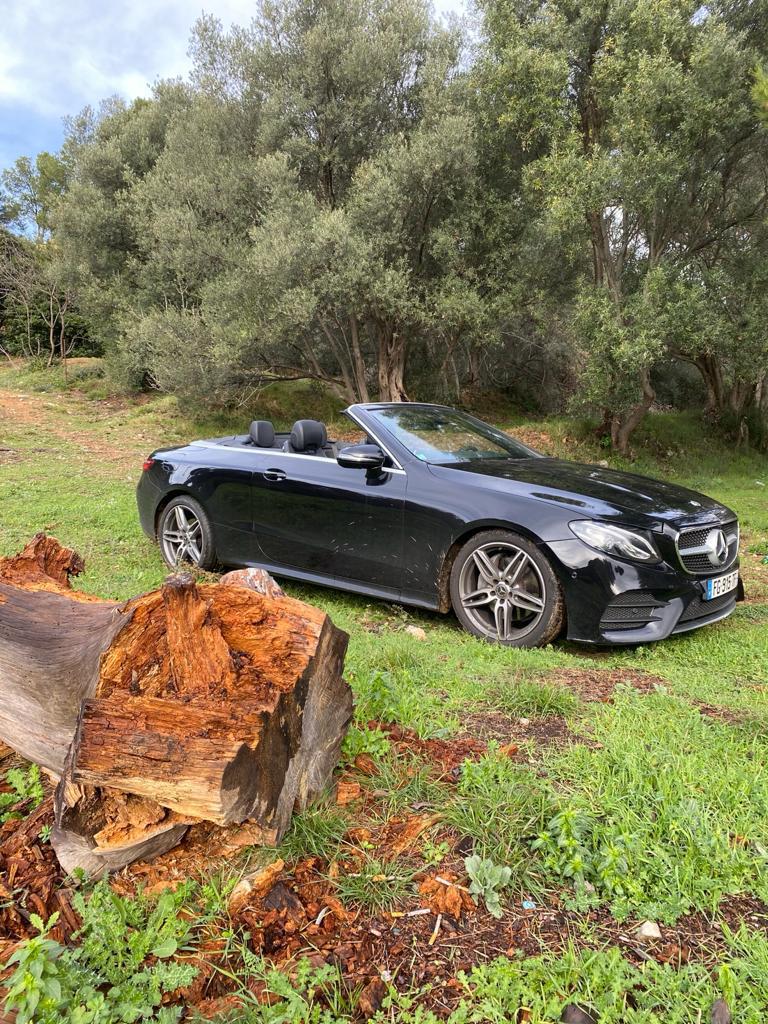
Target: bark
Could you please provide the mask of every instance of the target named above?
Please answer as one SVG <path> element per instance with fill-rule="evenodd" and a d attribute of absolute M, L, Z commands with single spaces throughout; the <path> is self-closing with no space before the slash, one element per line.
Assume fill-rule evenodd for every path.
<path fill-rule="evenodd" d="M 708 415 L 720 414 L 724 407 L 724 386 L 722 370 L 718 360 L 713 355 L 705 353 L 697 357 L 694 361 L 701 375 L 707 390 L 707 400 L 704 412 Z"/>
<path fill-rule="evenodd" d="M 189 575 L 171 576 L 161 588 L 123 603 L 102 601 L 71 589 L 69 578 L 84 567 L 81 558 L 40 534 L 18 556 L 0 562 L 0 737 L 18 752 L 59 775 L 53 845 L 67 871 L 78 865 L 93 874 L 163 851 L 179 840 L 188 823 L 202 818 L 223 825 L 248 819 L 260 826 L 264 842 L 279 842 L 296 807 L 305 807 L 326 784 L 335 765 L 352 710 L 351 693 L 341 674 L 347 638 L 321 611 L 287 597 L 273 581 L 253 569 L 230 573 L 218 584 L 198 586 Z"/>
<path fill-rule="evenodd" d="M 379 331 L 378 380 L 379 400 L 392 402 L 407 401 L 407 395 L 404 385 L 404 379 L 406 348 L 404 336 L 389 325 L 381 326 Z"/>
<path fill-rule="evenodd" d="M 651 384 L 649 372 L 644 370 L 641 376 L 642 399 L 626 413 L 615 415 L 612 420 L 611 427 L 611 438 L 612 446 L 622 454 L 627 455 L 631 436 L 642 421 L 655 399 L 655 392 Z"/>
<path fill-rule="evenodd" d="M 352 357 L 356 392 L 357 396 L 356 400 L 360 402 L 369 402 L 369 396 L 364 361 L 360 344 L 358 319 L 354 316 L 350 316 L 350 330 Z"/>

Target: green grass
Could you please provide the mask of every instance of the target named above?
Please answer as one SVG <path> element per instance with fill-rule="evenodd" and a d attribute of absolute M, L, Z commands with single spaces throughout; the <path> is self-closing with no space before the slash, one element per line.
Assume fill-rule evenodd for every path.
<path fill-rule="evenodd" d="M 633 916 L 671 922 L 693 907 L 714 911 L 724 893 L 750 891 L 768 898 L 768 738 L 764 732 L 707 718 L 678 697 L 661 693 L 642 696 L 626 689 L 617 695 L 614 706 L 600 708 L 592 718 L 591 736 L 600 746 L 580 745 L 550 758 L 547 765 L 553 788 L 549 820 L 537 845 L 545 855 L 545 866 L 552 875 L 575 885 L 579 894 L 585 881 L 594 888 L 597 899 L 610 901 L 617 917 Z"/>
<path fill-rule="evenodd" d="M 576 908 L 603 902 L 617 915 L 672 920 L 692 906 L 712 912 L 723 895 L 746 890 L 768 899 L 768 763 L 768 477 L 768 458 L 751 452 L 734 452 L 713 437 L 693 414 L 653 414 L 639 430 L 631 463 L 606 452 L 584 424 L 560 419 L 532 422 L 499 405 L 498 422 L 547 452 L 670 479 L 713 495 L 738 511 L 743 525 L 742 563 L 749 601 L 724 623 L 644 648 L 597 651 L 562 642 L 537 651 L 514 651 L 486 644 L 462 632 L 453 619 L 317 588 L 287 584 L 290 594 L 321 606 L 351 637 L 345 672 L 355 692 L 357 729 L 346 754 L 372 753 L 378 773 L 362 782 L 378 795 L 378 812 L 386 816 L 413 814 L 413 807 L 441 810 L 445 827 L 472 839 L 478 853 L 513 869 L 512 893 L 556 891 Z M 87 570 L 77 586 L 119 600 L 161 584 L 166 572 L 158 551 L 138 528 L 134 494 L 142 460 L 154 447 L 243 428 L 248 419 L 265 416 L 283 427 L 300 414 L 335 421 L 340 403 L 307 385 L 272 385 L 248 409 L 195 419 L 168 397 L 117 398 L 95 363 L 73 368 L 66 389 L 60 376 L 23 368 L 0 370 L 0 457 L 0 555 L 12 554 L 42 528 L 84 555 Z M 557 1020 L 568 992 L 600 1010 L 600 1021 L 706 1020 L 713 998 L 733 986 L 739 1022 L 764 1020 L 768 1001 L 768 955 L 764 940 L 750 932 L 734 937 L 719 973 L 712 976 L 698 963 L 678 971 L 654 964 L 635 969 L 614 949 L 575 953 L 485 967 L 466 982 L 464 1021 L 515 1019 L 519 1006 L 532 1006 L 531 1021 Z M 364 729 L 370 719 L 399 723 L 426 737 L 452 737 L 490 709 L 515 718 L 562 714 L 583 742 L 562 750 L 539 751 L 530 765 L 516 764 L 493 750 L 476 766 L 465 768 L 455 786 L 438 781 L 423 760 L 404 754 Z M 280 850 L 291 861 L 309 855 L 333 859 L 344 847 L 344 833 L 357 822 L 352 812 L 324 803 L 297 816 Z M 588 704 L 546 678 L 549 671 L 578 668 L 645 671 L 661 678 L 662 690 L 644 696 L 620 689 L 612 705 Z M 346 881 L 350 903 L 380 907 L 375 870 Z M 730 722 L 700 715 L 697 701 L 731 710 Z M 390 1019 L 406 1023 L 417 1020 L 400 994 Z M 404 630 L 409 621 L 425 628 L 422 641 Z M 383 875 L 402 868 L 385 865 Z"/>
<path fill-rule="evenodd" d="M 371 857 L 367 857 L 362 861 L 335 879 L 336 892 L 343 903 L 351 909 L 357 910 L 361 908 L 371 914 L 379 914 L 404 905 L 413 893 L 413 873 L 397 861 L 383 862 Z"/>
<path fill-rule="evenodd" d="M 511 885 L 517 892 L 541 892 L 542 878 L 538 859 L 532 855 L 531 844 L 543 826 L 548 804 L 546 784 L 530 769 L 515 763 L 506 755 L 491 747 L 486 755 L 476 762 L 465 762 L 457 787 L 456 796 L 446 806 L 445 821 L 461 835 L 473 839 L 475 853 L 512 869 Z"/>

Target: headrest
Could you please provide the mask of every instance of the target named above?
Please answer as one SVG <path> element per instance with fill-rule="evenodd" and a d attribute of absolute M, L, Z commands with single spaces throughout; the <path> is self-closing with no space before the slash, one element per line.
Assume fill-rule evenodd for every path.
<path fill-rule="evenodd" d="M 327 434 L 325 426 L 319 421 L 307 419 L 296 421 L 291 429 L 290 442 L 291 448 L 297 452 L 320 449 L 326 444 Z"/>
<path fill-rule="evenodd" d="M 270 421 L 258 421 L 256 420 L 251 422 L 249 430 L 250 437 L 254 445 L 259 447 L 270 448 L 274 445 L 275 435 L 274 427 Z"/>

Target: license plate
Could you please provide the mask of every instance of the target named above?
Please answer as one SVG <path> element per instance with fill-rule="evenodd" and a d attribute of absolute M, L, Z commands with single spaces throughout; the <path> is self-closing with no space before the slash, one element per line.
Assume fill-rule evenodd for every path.
<path fill-rule="evenodd" d="M 738 571 L 734 571 L 723 576 L 706 580 L 705 586 L 705 600 L 709 600 L 723 595 L 731 591 L 737 587 L 738 581 Z"/>

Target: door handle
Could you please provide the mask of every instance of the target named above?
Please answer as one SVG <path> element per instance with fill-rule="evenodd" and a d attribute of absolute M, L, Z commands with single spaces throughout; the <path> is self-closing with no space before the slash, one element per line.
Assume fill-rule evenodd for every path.
<path fill-rule="evenodd" d="M 270 482 L 280 482 L 286 478 L 286 473 L 280 469 L 269 469 L 263 472 L 264 479 Z"/>

